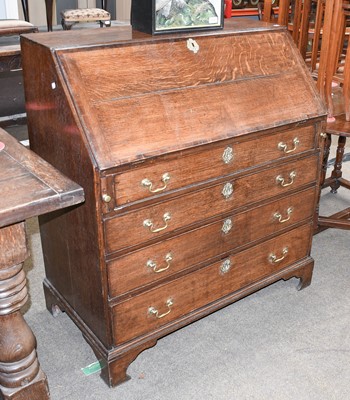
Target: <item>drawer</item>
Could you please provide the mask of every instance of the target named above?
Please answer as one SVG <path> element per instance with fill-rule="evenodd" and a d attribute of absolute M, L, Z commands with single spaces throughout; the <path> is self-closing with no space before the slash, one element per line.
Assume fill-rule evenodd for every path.
<path fill-rule="evenodd" d="M 272 239 L 199 270 L 116 305 L 112 308 L 115 344 L 119 344 L 156 329 L 175 320 L 180 317 L 215 301 L 248 285 L 263 279 L 308 256 L 312 234 L 312 225 L 308 224 Z"/>
<path fill-rule="evenodd" d="M 177 236 L 126 255 L 111 261 L 107 265 L 108 274 L 109 296 L 113 298 L 132 290 L 168 277 L 185 269 L 239 247 L 280 231 L 292 225 L 313 217 L 316 191 L 314 187 L 257 208 L 228 217 L 219 221 Z"/>
<path fill-rule="evenodd" d="M 313 149 L 315 145 L 315 126 L 306 126 L 266 136 L 253 140 L 244 141 L 239 138 L 225 142 L 225 144 L 195 153 L 186 155 L 180 155 L 171 159 L 154 162 L 147 166 L 129 170 L 129 171 L 114 176 L 114 193 L 116 206 L 142 199 L 162 193 L 221 176 L 230 174 L 268 162 Z"/>
<path fill-rule="evenodd" d="M 318 165 L 318 156 L 314 155 L 294 162 L 294 161 L 273 168 L 243 176 L 236 179 L 229 179 L 223 183 L 190 193 L 186 195 L 121 215 L 105 220 L 105 228 L 106 250 L 108 254 L 118 250 L 159 238 L 176 230 L 221 214 L 232 212 L 237 208 L 270 198 L 280 194 L 282 195 L 316 180 Z"/>

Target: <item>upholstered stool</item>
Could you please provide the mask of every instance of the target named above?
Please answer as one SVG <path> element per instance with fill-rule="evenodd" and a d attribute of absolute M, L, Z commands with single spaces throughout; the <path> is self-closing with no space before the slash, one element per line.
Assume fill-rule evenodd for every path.
<path fill-rule="evenodd" d="M 39 29 L 32 24 L 26 21 L 14 19 L 0 19 L 0 36 L 18 35 L 24 33 L 35 32 Z"/>
<path fill-rule="evenodd" d="M 111 16 L 109 12 L 103 9 L 95 8 L 84 8 L 80 9 L 69 9 L 61 11 L 61 16 L 62 18 L 61 23 L 64 30 L 70 30 L 73 25 L 80 22 L 92 22 L 99 21 L 102 28 L 104 26 L 109 27 L 111 24 Z"/>

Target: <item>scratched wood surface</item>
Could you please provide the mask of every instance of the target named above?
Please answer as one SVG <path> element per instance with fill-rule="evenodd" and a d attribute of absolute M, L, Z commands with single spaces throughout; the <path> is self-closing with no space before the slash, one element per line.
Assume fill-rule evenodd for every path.
<path fill-rule="evenodd" d="M 0 227 L 18 222 L 30 217 L 48 212 L 57 209 L 80 203 L 83 199 L 83 190 L 80 186 L 68 179 L 42 159 L 19 143 L 3 129 L 0 129 L 0 141 L 2 150 L 0 150 L 0 190 L 1 194 L 0 199 Z"/>

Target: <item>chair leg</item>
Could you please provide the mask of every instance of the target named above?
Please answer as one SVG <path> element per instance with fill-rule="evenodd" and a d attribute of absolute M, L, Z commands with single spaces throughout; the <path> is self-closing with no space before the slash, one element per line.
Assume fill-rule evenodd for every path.
<path fill-rule="evenodd" d="M 327 134 L 327 136 L 324 145 L 323 158 L 322 163 L 322 167 L 320 180 L 320 184 L 321 188 L 329 186 L 330 185 L 325 185 L 326 177 L 328 162 L 330 151 L 331 143 L 332 141 L 331 134 Z"/>
<path fill-rule="evenodd" d="M 332 194 L 333 193 L 337 193 L 337 191 L 340 186 L 339 178 L 343 177 L 342 176 L 342 163 L 344 152 L 345 145 L 346 141 L 346 137 L 344 136 L 339 136 L 337 149 L 336 154 L 336 158 L 333 171 L 332 170 L 330 186 Z"/>

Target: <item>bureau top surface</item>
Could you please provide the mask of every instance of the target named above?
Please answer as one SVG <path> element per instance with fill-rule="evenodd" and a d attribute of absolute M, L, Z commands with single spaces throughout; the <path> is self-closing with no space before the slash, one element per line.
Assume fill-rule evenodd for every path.
<path fill-rule="evenodd" d="M 122 26 L 118 28 L 87 31 L 57 33 L 28 35 L 22 40 L 33 44 L 49 48 L 56 67 L 58 85 L 63 87 L 75 114 L 79 132 L 86 137 L 96 164 L 102 170 L 172 152 L 185 150 L 200 145 L 307 120 L 325 115 L 326 111 L 307 70 L 287 31 L 279 26 L 249 20 L 225 23 L 225 30 L 152 36 L 132 31 L 130 27 Z"/>
<path fill-rule="evenodd" d="M 0 227 L 19 222 L 27 218 L 39 215 L 61 208 L 80 203 L 84 200 L 84 193 L 81 187 L 64 176 L 50 165 L 34 153 L 20 144 L 11 136 L 0 128 L 0 163 L 1 167 L 0 172 Z"/>

